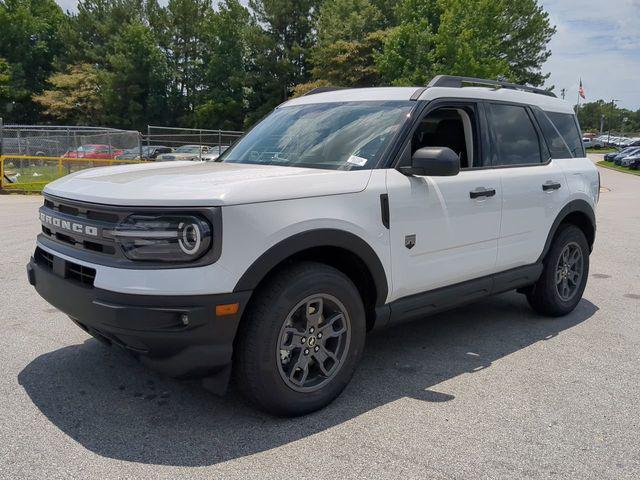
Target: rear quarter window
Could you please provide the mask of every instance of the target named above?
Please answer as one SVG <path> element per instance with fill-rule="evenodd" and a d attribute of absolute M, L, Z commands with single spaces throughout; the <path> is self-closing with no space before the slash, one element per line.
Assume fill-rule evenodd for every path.
<path fill-rule="evenodd" d="M 538 109 L 534 109 L 534 114 L 542 132 L 549 150 L 549 154 L 553 159 L 572 158 L 573 156 L 565 140 L 553 123 L 543 111 Z M 588 142 L 590 140 L 585 138 L 584 141 Z"/>
<path fill-rule="evenodd" d="M 546 112 L 546 114 L 553 123 L 558 131 L 562 136 L 570 150 L 573 157 L 584 157 L 585 154 L 582 142 L 582 138 L 575 117 L 575 115 L 555 112 Z"/>

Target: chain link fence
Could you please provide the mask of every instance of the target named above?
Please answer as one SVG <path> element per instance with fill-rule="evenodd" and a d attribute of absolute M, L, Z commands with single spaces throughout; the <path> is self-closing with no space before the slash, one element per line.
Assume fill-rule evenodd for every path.
<path fill-rule="evenodd" d="M 3 125 L 0 118 L 0 190 L 27 191 L 40 191 L 50 181 L 81 169 L 143 161 L 194 160 L 213 160 L 240 137 L 244 132 L 235 131 L 149 126 L 146 137 L 139 132 L 97 127 L 16 125 Z"/>
<path fill-rule="evenodd" d="M 0 123 L 0 155 L 15 155 L 76 158 L 112 159 L 128 150 L 140 150 L 142 146 L 141 136 L 140 132 L 97 127 L 59 126 L 13 125 L 4 125 Z"/>
<path fill-rule="evenodd" d="M 146 135 L 143 142 L 146 146 L 163 146 L 175 148 L 187 145 L 205 147 L 205 150 L 219 153 L 231 145 L 239 138 L 243 135 L 243 131 L 216 130 L 173 127 L 148 126 Z"/>

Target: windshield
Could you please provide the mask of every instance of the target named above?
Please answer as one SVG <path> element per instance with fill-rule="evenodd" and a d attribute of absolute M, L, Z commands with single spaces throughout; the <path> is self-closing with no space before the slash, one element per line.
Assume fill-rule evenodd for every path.
<path fill-rule="evenodd" d="M 278 108 L 254 128 L 233 147 L 223 154 L 222 162 L 279 165 L 340 170 L 367 169 L 374 167 L 391 140 L 410 113 L 416 102 L 407 101 L 385 102 L 354 102 L 310 104 Z"/>
<path fill-rule="evenodd" d="M 90 152 L 95 151 L 99 149 L 108 149 L 108 146 L 98 145 L 82 145 L 77 148 L 78 153 L 79 152 Z"/>
<path fill-rule="evenodd" d="M 176 154 L 177 153 L 199 153 L 200 147 L 198 146 L 188 145 L 186 146 L 182 146 L 175 149 Z"/>

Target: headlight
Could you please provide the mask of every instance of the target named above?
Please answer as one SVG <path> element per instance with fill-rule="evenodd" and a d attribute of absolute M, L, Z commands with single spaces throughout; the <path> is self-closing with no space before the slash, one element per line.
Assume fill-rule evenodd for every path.
<path fill-rule="evenodd" d="M 203 256 L 212 248 L 213 238 L 212 228 L 209 222 L 200 216 L 192 215 L 153 215 L 135 214 L 128 217 L 116 227 L 113 233 L 116 242 L 122 249 L 126 257 L 132 260 L 174 263 L 179 262 L 188 262 L 196 260 Z"/>

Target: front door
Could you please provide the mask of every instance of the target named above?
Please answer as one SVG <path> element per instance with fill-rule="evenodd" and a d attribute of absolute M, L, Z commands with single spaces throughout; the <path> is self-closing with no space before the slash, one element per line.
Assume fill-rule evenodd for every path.
<path fill-rule="evenodd" d="M 410 161 L 410 156 L 416 149 L 426 146 L 445 146 L 453 149 L 461 158 L 461 171 L 457 176 L 447 177 L 406 176 L 394 169 L 387 170 L 387 185 L 390 213 L 390 234 L 393 284 L 391 300 L 488 275 L 495 271 L 502 202 L 502 191 L 499 171 L 479 168 L 486 165 L 480 139 L 482 123 L 474 103 L 455 103 L 438 104 L 424 116 L 413 133 L 400 162 Z"/>

